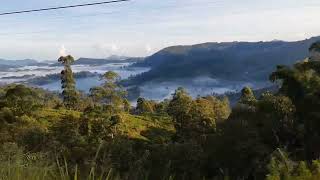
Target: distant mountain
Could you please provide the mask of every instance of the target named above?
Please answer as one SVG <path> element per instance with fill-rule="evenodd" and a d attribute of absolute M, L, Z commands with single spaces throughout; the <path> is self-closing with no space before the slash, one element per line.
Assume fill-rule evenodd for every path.
<path fill-rule="evenodd" d="M 123 60 L 126 60 L 131 58 L 132 57 L 122 56 L 116 55 L 112 55 L 110 56 L 106 59 L 113 60 L 121 60 L 119 61 Z"/>
<path fill-rule="evenodd" d="M 39 64 L 39 62 L 35 60 L 30 59 L 20 60 L 8 60 L 0 59 L 0 66 L 24 66 L 35 65 Z"/>
<path fill-rule="evenodd" d="M 77 65 L 101 65 L 113 63 L 136 63 L 143 60 L 145 58 L 133 57 L 129 57 L 113 55 L 105 59 L 85 58 L 80 58 L 76 60 L 74 64 Z M 39 61 L 31 59 L 19 60 L 10 60 L 0 59 L 0 70 L 5 69 L 17 67 L 28 66 L 38 66 L 43 65 L 58 66 L 62 66 L 61 64 L 56 61 Z"/>
<path fill-rule="evenodd" d="M 275 70 L 276 66 L 280 64 L 285 65 L 290 65 L 307 57 L 308 55 L 308 49 L 313 42 L 320 40 L 320 37 L 314 37 L 306 40 L 291 42 L 281 41 L 259 42 L 234 42 L 212 43 L 207 43 L 188 46 L 175 46 L 166 48 L 145 59 L 144 61 L 136 63 L 134 66 L 152 67 L 150 71 L 132 78 L 126 82 L 127 85 L 136 84 L 141 84 L 146 82 L 155 80 L 162 81 L 166 81 L 171 79 L 201 76 L 207 76 L 219 79 L 246 81 L 267 81 L 270 73 Z"/>
<path fill-rule="evenodd" d="M 76 60 L 74 64 L 77 65 L 102 65 L 112 63 L 136 63 L 143 60 L 143 58 L 141 58 L 133 57 L 135 58 L 129 57 L 115 56 L 111 56 L 105 59 L 101 59 L 87 58 L 80 58 L 77 60 Z"/>

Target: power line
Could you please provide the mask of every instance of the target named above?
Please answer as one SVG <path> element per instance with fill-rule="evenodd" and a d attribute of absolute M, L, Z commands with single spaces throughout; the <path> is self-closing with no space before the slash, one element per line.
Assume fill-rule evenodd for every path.
<path fill-rule="evenodd" d="M 104 15 L 108 15 L 120 13 L 122 11 L 113 11 L 109 12 L 99 13 L 80 15 L 70 16 L 55 16 L 47 19 L 46 22 L 52 23 L 59 22 L 59 20 L 64 20 L 70 18 L 77 18 L 92 17 Z M 196 7 L 194 3 L 183 3 L 181 7 L 181 5 L 171 5 L 159 6 L 155 9 L 150 9 L 151 13 L 154 13 L 160 11 L 164 9 L 173 8 L 178 8 L 179 10 L 183 10 L 188 8 L 201 7 L 205 4 L 200 3 L 196 3 Z M 57 31 L 57 29 L 53 29 L 49 28 L 50 29 L 42 29 L 37 31 L 21 32 L 1 32 L 0 30 L 0 37 L 5 36 L 11 37 L 12 36 L 21 36 L 33 34 L 49 33 L 53 32 L 52 33 Z M 218 7 L 215 5 L 221 5 L 223 2 L 223 0 L 212 0 L 211 2 L 207 3 L 205 3 L 206 7 L 211 7 L 211 5 L 213 5 L 212 7 Z M 135 21 L 134 25 L 144 25 L 147 23 L 136 21 L 138 19 L 135 19 Z M 19 21 L 14 23 L 9 23 L 9 25 L 19 25 Z M 79 27 L 77 26 L 73 29 L 75 30 L 79 29 L 83 29 L 83 26 Z M 127 26 L 120 26 L 123 28 L 128 30 Z M 159 20 L 161 21 L 156 24 L 163 22 L 163 23 L 168 21 L 167 20 L 163 21 Z M 7 23 L 4 27 L 5 27 L 9 26 L 8 25 Z M 2 23 L 1 22 L 0 27 L 4 24 Z M 80 24 L 85 25 L 85 22 Z M 4 30 L 3 28 L 0 29 Z M 150 25 L 150 23 L 147 24 Z M 128 1 L 130 0 L 125 0 Z M 79 24 L 78 22 L 77 25 Z"/>
<path fill-rule="evenodd" d="M 9 15 L 17 14 L 28 13 L 44 11 L 48 11 L 62 9 L 75 8 L 77 7 L 92 6 L 106 4 L 117 3 L 129 1 L 131 0 L 114 0 L 112 1 L 106 1 L 93 3 L 81 4 L 65 6 L 54 7 L 48 8 L 35 9 L 19 11 L 8 12 L 0 13 L 0 16 Z"/>
<path fill-rule="evenodd" d="M 57 22 L 59 21 L 74 18 L 72 19 L 87 17 L 93 17 L 105 15 L 110 15 L 118 13 L 120 13 L 120 11 L 114 11 L 110 12 L 107 12 L 91 14 L 80 15 L 72 16 L 58 16 L 50 17 L 46 18 L 46 22 Z M 198 7 L 191 3 L 184 3 L 183 6 L 172 5 L 160 6 L 156 8 L 158 9 L 149 9 L 148 12 L 152 11 L 150 12 L 152 13 L 157 12 L 163 9 L 173 8 L 177 8 L 180 10 L 191 7 L 193 8 Z M 0 27 L 3 25 L 7 27 L 9 25 L 17 25 L 22 22 L 25 22 L 25 20 L 23 21 L 14 21 L 14 23 L 11 19 L 9 24 L 3 21 L 1 22 Z M 217 0 L 205 4 L 207 8 L 208 7 L 212 7 L 211 6 L 208 5 L 218 5 L 223 1 Z M 197 3 L 201 7 L 203 4 Z M 127 11 L 126 14 L 131 13 Z M 217 7 L 218 6 L 213 6 L 213 7 Z"/>

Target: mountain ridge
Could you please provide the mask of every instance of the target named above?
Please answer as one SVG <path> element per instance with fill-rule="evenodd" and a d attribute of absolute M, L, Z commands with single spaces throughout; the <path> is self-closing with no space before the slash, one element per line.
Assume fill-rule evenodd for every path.
<path fill-rule="evenodd" d="M 101 65 L 111 63 L 135 63 L 139 61 L 143 60 L 143 58 L 135 57 L 127 57 L 119 59 L 121 57 L 110 56 L 112 57 L 106 58 L 88 58 L 82 57 L 75 60 L 74 64 L 77 65 L 81 64 L 90 65 Z"/>
<path fill-rule="evenodd" d="M 173 46 L 165 48 L 148 57 L 146 57 L 144 61 L 134 64 L 134 66 L 151 67 L 150 71 L 131 78 L 127 83 L 128 85 L 139 84 L 154 80 L 165 81 L 180 78 L 200 76 L 207 76 L 218 79 L 237 80 L 246 80 L 250 81 L 254 80 L 263 81 L 268 81 L 268 76 L 275 68 L 279 64 L 286 65 L 290 65 L 307 57 L 309 52 L 308 49 L 313 42 L 320 40 L 320 36 L 316 36 L 308 39 L 288 42 L 288 41 L 275 41 L 241 42 L 210 42 L 199 44 L 183 46 Z"/>

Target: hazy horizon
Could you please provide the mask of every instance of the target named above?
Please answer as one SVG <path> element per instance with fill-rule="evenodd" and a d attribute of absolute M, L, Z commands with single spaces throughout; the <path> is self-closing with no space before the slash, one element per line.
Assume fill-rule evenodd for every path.
<path fill-rule="evenodd" d="M 302 2 L 298 0 L 273 0 L 266 2 L 257 2 L 253 0 L 245 0 L 240 2 L 232 0 L 183 0 L 167 0 L 152 2 L 145 0 L 130 0 L 132 1 L 115 4 L 36 13 L 6 16 L 0 17 L 0 35 L 1 39 L 0 50 L 0 58 L 7 59 L 20 59 L 53 60 L 57 58 L 61 49 L 65 46 L 65 52 L 76 57 L 104 58 L 113 55 L 118 55 L 138 57 L 144 57 L 150 55 L 163 48 L 175 45 L 188 45 L 208 42 L 253 41 L 269 41 L 276 40 L 292 41 L 301 40 L 320 35 L 320 24 L 316 22 L 320 17 L 318 10 L 320 6 L 320 2 L 312 0 Z M 61 0 L 51 1 L 31 0 L 27 2 L 18 0 L 3 0 L 0 12 L 20 10 L 95 2 L 91 0 L 81 0 L 65 1 Z"/>
<path fill-rule="evenodd" d="M 320 37 L 320 35 L 317 36 L 307 37 L 303 39 L 289 40 L 275 39 L 271 40 L 253 41 L 236 41 L 238 40 L 232 41 L 223 41 L 217 42 L 219 41 L 204 42 L 193 44 L 181 44 L 171 45 L 174 46 L 190 46 L 199 44 L 210 43 L 223 43 L 242 42 L 249 42 L 253 43 L 258 42 L 268 42 L 277 41 L 292 42 L 296 42 L 317 37 Z M 118 57 L 137 58 L 144 58 L 149 56 L 153 54 L 151 54 L 144 56 L 132 56 L 128 55 L 118 54 L 114 53 L 116 54 L 111 54 L 106 56 L 102 56 L 100 57 L 96 56 L 92 57 L 88 56 L 74 56 L 75 55 L 77 54 L 72 54 L 72 57 L 73 55 L 76 59 L 76 60 L 81 58 L 100 59 L 106 59 L 114 57 Z M 39 62 L 48 61 L 56 61 L 56 59 L 60 57 L 61 53 L 62 52 L 57 52 L 57 57 L 53 59 L 37 59 L 25 57 L 20 59 L 6 58 L 4 58 L 0 57 L 0 60 L 14 60 L 12 61 L 19 60 L 35 60 Z M 170 46 L 166 46 L 161 48 L 157 51 L 159 51 Z M 65 51 L 64 53 L 66 54 L 70 54 Z M 157 52 L 152 52 L 154 53 L 158 52 L 156 51 Z"/>

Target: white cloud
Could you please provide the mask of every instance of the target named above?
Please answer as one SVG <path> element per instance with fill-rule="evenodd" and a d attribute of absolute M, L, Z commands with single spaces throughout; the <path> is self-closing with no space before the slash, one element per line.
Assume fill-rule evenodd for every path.
<path fill-rule="evenodd" d="M 152 51 L 152 48 L 148 43 L 145 48 L 146 48 L 146 52 L 149 53 Z"/>
<path fill-rule="evenodd" d="M 120 49 L 119 48 L 116 44 L 112 44 L 111 46 L 111 50 L 114 52 L 116 52 Z"/>
<path fill-rule="evenodd" d="M 67 56 L 66 49 L 64 45 L 62 45 L 59 51 L 59 55 L 62 56 Z"/>

